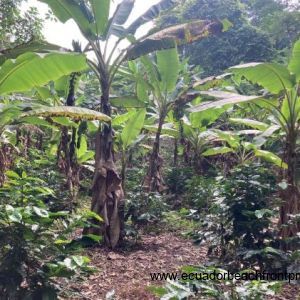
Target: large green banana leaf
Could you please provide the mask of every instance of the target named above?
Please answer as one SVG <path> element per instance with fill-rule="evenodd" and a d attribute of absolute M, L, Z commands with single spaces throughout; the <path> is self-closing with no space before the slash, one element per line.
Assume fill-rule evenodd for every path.
<path fill-rule="evenodd" d="M 62 51 L 68 52 L 68 50 L 56 45 L 48 43 L 44 41 L 29 41 L 31 42 L 24 43 L 10 49 L 5 49 L 0 51 L 0 66 L 8 59 L 14 59 L 18 57 L 18 56 L 27 52 L 47 53 L 53 51 Z"/>
<path fill-rule="evenodd" d="M 146 104 L 137 98 L 133 96 L 134 97 L 115 97 L 110 100 L 112 105 L 116 107 L 131 108 L 142 108 L 146 106 Z"/>
<path fill-rule="evenodd" d="M 34 87 L 42 86 L 52 80 L 56 80 L 65 75 L 68 75 L 73 72 L 79 72 L 87 69 L 86 57 L 84 55 L 72 53 L 53 53 L 43 54 L 33 53 L 29 52 L 19 56 L 16 60 L 8 60 L 0 67 L 0 94 L 5 94 L 15 92 L 21 92 L 29 90 Z"/>
<path fill-rule="evenodd" d="M 250 63 L 236 66 L 229 68 L 232 72 L 241 77 L 245 77 L 245 78 L 253 83 L 258 84 L 272 93 L 277 94 L 285 89 L 291 89 L 295 84 L 294 78 L 286 67 L 282 65 L 274 63 Z"/>
<path fill-rule="evenodd" d="M 275 154 L 269 151 L 261 150 L 257 149 L 259 150 L 255 150 L 254 153 L 257 157 L 261 157 L 263 159 L 276 165 L 281 168 L 286 169 L 288 168 L 288 166 L 284 161 L 283 163 L 282 159 Z"/>
<path fill-rule="evenodd" d="M 125 126 L 121 134 L 122 146 L 124 151 L 134 140 L 135 140 L 140 133 L 143 127 L 146 114 L 146 109 L 141 109 L 136 112 L 129 120 Z"/>
<path fill-rule="evenodd" d="M 156 55 L 157 59 L 157 65 L 159 72 L 160 76 L 161 88 L 162 91 L 172 92 L 175 89 L 178 78 L 180 68 L 179 61 L 178 53 L 176 48 L 171 48 L 173 49 L 161 50 L 163 51 L 158 51 Z"/>
<path fill-rule="evenodd" d="M 224 154 L 232 152 L 234 152 L 234 149 L 228 147 L 222 146 L 224 147 L 217 147 L 211 148 L 206 151 L 203 154 L 202 152 L 202 156 L 212 156 L 217 155 Z"/>
<path fill-rule="evenodd" d="M 295 44 L 293 50 L 292 56 L 289 65 L 289 70 L 296 75 L 297 81 L 300 82 L 300 40 L 298 40 Z"/>
<path fill-rule="evenodd" d="M 108 23 L 109 14 L 110 10 L 110 4 L 111 0 L 89 0 L 89 1 L 94 18 L 95 26 L 95 30 L 92 31 L 96 32 L 96 35 L 100 37 L 101 36 L 105 33 Z"/>
<path fill-rule="evenodd" d="M 96 38 L 96 27 L 94 21 L 94 17 L 90 10 L 83 1 L 65 0 L 37 0 L 39 1 L 48 4 L 51 9 L 55 15 L 62 23 L 66 23 L 68 20 L 73 19 L 76 23 L 80 29 L 83 34 L 87 37 L 92 38 Z"/>
<path fill-rule="evenodd" d="M 197 128 L 206 127 L 216 121 L 226 110 L 225 108 L 221 108 L 219 109 L 213 109 L 207 110 L 203 112 L 199 112 L 191 113 L 189 117 L 190 119 L 191 124 L 193 128 Z"/>

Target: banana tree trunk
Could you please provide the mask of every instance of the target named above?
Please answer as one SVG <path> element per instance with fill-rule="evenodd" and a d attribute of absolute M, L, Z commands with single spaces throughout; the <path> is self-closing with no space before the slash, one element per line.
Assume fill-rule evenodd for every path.
<path fill-rule="evenodd" d="M 280 228 L 280 234 L 283 239 L 286 239 L 291 237 L 295 237 L 300 230 L 300 226 L 299 222 L 294 222 L 291 224 L 292 219 L 290 215 L 300 214 L 300 192 L 296 182 L 296 168 L 297 162 L 296 149 L 296 145 L 297 135 L 296 131 L 292 131 L 287 138 L 286 149 L 286 154 L 288 167 L 286 175 L 286 178 L 288 185 L 287 189 L 286 189 L 281 192 L 282 204 L 280 208 L 280 218 L 279 222 Z M 289 245 L 285 245 L 284 248 L 289 249 Z"/>
<path fill-rule="evenodd" d="M 162 159 L 159 154 L 160 146 L 160 138 L 164 121 L 166 116 L 166 112 L 162 112 L 160 115 L 159 120 L 158 127 L 155 138 L 152 151 L 150 158 L 148 171 L 143 183 L 144 189 L 148 192 L 156 192 L 154 191 L 162 192 L 165 190 L 164 181 L 161 174 L 162 160 Z"/>
<path fill-rule="evenodd" d="M 5 172 L 12 166 L 13 162 L 13 152 L 12 148 L 8 145 L 0 145 L 0 187 L 2 186 L 5 180 Z"/>
<path fill-rule="evenodd" d="M 122 186 L 122 182 L 117 170 L 114 160 L 113 153 L 113 132 L 110 124 L 104 124 L 102 130 L 96 134 L 95 165 L 95 170 L 92 189 L 93 195 L 91 209 L 94 212 L 100 215 L 103 219 L 103 226 L 89 229 L 89 233 L 100 235 L 103 235 L 107 246 L 114 248 L 118 243 L 123 230 L 122 226 L 124 218 L 122 211 L 124 211 L 124 196 Z M 106 115 L 111 116 L 111 108 L 109 102 L 109 86 L 103 77 L 102 79 L 101 86 L 102 87 L 101 110 Z"/>
<path fill-rule="evenodd" d="M 126 173 L 127 163 L 126 154 L 123 150 L 122 154 L 121 163 L 121 173 L 122 187 L 125 192 L 125 187 Z"/>
<path fill-rule="evenodd" d="M 69 131 L 67 127 L 62 127 L 62 134 L 60 146 L 60 152 L 62 152 L 59 157 L 59 164 L 66 177 L 67 183 L 66 183 L 69 193 L 69 208 L 72 210 L 76 204 L 77 200 L 77 196 L 80 182 L 79 177 L 80 168 L 77 162 L 76 155 L 76 147 L 77 143 L 76 140 L 77 130 L 73 127 L 71 139 L 70 141 L 69 135 Z"/>
<path fill-rule="evenodd" d="M 178 141 L 176 137 L 174 140 L 174 148 L 173 161 L 174 167 L 177 167 L 178 165 Z"/>
<path fill-rule="evenodd" d="M 67 127 L 63 127 L 62 132 L 60 146 L 60 150 L 58 154 L 58 158 L 60 167 L 65 174 L 67 181 L 67 186 L 69 193 L 69 208 L 72 210 L 76 204 L 77 200 L 77 196 L 80 182 L 79 177 L 80 168 L 77 161 L 76 154 L 76 149 L 77 143 L 76 139 L 77 133 L 77 129 L 75 128 L 72 129 L 72 135 L 70 140 L 69 135 L 69 131 Z M 69 89 L 66 101 L 66 106 L 75 106 L 75 85 L 80 73 L 73 73 L 70 78 Z"/>
<path fill-rule="evenodd" d="M 6 159 L 5 150 L 4 151 L 3 147 L 0 147 L 0 187 L 2 186 L 5 180 L 6 163 Z"/>

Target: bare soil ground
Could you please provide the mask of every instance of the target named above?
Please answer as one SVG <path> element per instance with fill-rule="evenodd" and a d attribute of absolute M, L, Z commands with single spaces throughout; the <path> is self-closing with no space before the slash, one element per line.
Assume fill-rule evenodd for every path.
<path fill-rule="evenodd" d="M 188 265 L 198 265 L 202 263 L 206 260 L 207 249 L 203 247 L 197 247 L 190 241 L 175 236 L 171 233 L 157 235 L 143 235 L 137 246 L 127 252 L 123 251 L 110 252 L 108 249 L 98 248 L 88 250 L 88 255 L 91 259 L 91 263 L 99 269 L 99 273 L 94 274 L 87 280 L 83 283 L 78 285 L 73 283 L 72 288 L 79 292 L 81 297 L 71 299 L 84 299 L 103 300 L 108 292 L 115 290 L 115 300 L 143 300 L 158 299 L 146 288 L 151 285 L 159 285 L 159 282 L 155 282 L 151 281 L 150 273 L 159 272 L 174 272 L 179 271 L 181 266 Z"/>
<path fill-rule="evenodd" d="M 79 296 L 70 296 L 63 299 L 79 300 L 105 300 L 107 293 L 114 291 L 114 300 L 147 300 L 158 299 L 146 288 L 152 285 L 159 285 L 164 282 L 151 281 L 150 273 L 159 272 L 178 272 L 183 265 L 198 265 L 207 261 L 207 248 L 195 246 L 192 242 L 174 235 L 174 233 L 165 233 L 157 235 L 143 235 L 137 245 L 129 251 L 122 251 L 118 250 L 113 252 L 103 248 L 96 248 L 87 250 L 87 254 L 91 259 L 92 265 L 98 268 L 99 272 L 95 273 L 83 282 L 69 283 L 72 289 L 77 292 Z M 267 297 L 268 300 L 293 300 L 300 299 L 300 290 L 299 286 L 286 285 L 278 296 L 274 297 Z"/>

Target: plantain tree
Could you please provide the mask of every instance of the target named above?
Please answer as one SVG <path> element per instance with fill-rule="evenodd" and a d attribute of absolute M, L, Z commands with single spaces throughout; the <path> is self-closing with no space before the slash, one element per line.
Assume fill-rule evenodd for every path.
<path fill-rule="evenodd" d="M 113 103 L 117 106 L 127 107 L 132 106 L 138 107 L 147 106 L 151 113 L 151 117 L 144 126 L 146 130 L 155 133 L 154 142 L 150 156 L 149 167 L 147 174 L 144 180 L 144 186 L 147 191 L 162 191 L 164 188 L 163 180 L 160 173 L 161 161 L 159 154 L 160 144 L 160 139 L 161 135 L 172 131 L 171 136 L 173 136 L 173 132 L 178 133 L 175 129 L 168 128 L 168 124 L 164 124 L 175 104 L 175 102 L 181 94 L 187 90 L 187 84 L 184 82 L 181 70 L 185 67 L 185 63 L 180 63 L 178 53 L 176 48 L 163 50 L 157 51 L 153 58 L 146 56 L 141 57 L 135 64 L 131 63 L 128 69 L 120 70 L 136 83 L 136 89 L 137 99 L 132 98 L 122 102 L 122 99 L 112 99 Z"/>
<path fill-rule="evenodd" d="M 119 68 L 125 60 L 131 60 L 159 49 L 173 48 L 177 45 L 192 42 L 210 35 L 220 33 L 228 26 L 227 22 L 215 21 L 198 21 L 174 26 L 162 30 L 154 29 L 149 34 L 137 39 L 136 32 L 142 25 L 157 18 L 162 10 L 171 8 L 174 4 L 175 0 L 164 0 L 153 6 L 126 28 L 123 26 L 127 20 L 134 6 L 134 0 L 125 0 L 120 3 L 110 17 L 111 0 L 39 0 L 49 5 L 58 20 L 64 23 L 71 19 L 75 21 L 81 32 L 88 42 L 83 53 L 93 53 L 95 59 L 87 61 L 88 65 L 95 73 L 99 81 L 101 92 L 101 104 L 99 108 L 101 112 L 109 116 L 111 115 L 110 92 L 114 78 Z M 113 133 L 111 124 L 102 124 L 96 138 L 95 171 L 92 190 L 93 188 L 92 210 L 103 216 L 105 227 L 100 229 L 91 228 L 91 233 L 98 234 L 104 234 L 105 240 L 110 247 L 115 247 L 119 239 L 120 233 L 120 217 L 118 213 L 119 207 L 123 205 L 123 193 L 121 181 L 113 159 Z M 53 46 L 38 44 L 33 47 L 29 44 L 18 47 L 17 51 L 6 51 L 4 56 L 14 58 L 17 52 L 28 51 L 41 52 L 49 51 Z"/>
<path fill-rule="evenodd" d="M 71 138 L 69 135 L 69 130 L 68 126 L 63 126 L 61 130 L 61 138 L 59 146 L 58 157 L 59 166 L 65 174 L 67 181 L 67 185 L 69 192 L 70 207 L 72 208 L 74 204 L 76 204 L 77 199 L 77 195 L 79 187 L 79 178 L 80 168 L 77 159 L 79 159 L 76 154 L 78 147 L 81 143 L 77 143 L 81 140 L 81 135 L 78 136 L 78 129 L 76 125 L 71 128 Z M 62 90 L 62 96 L 66 98 L 65 103 L 66 106 L 74 107 L 76 104 L 76 89 L 80 80 L 82 73 L 78 72 L 74 72 L 67 76 L 63 77 L 57 81 L 55 87 Z M 73 40 L 72 44 L 74 52 L 82 53 L 81 44 L 78 42 Z M 82 141 L 82 145 L 85 149 L 86 142 Z"/>
<path fill-rule="evenodd" d="M 267 109 L 276 121 L 284 135 L 284 139 L 283 160 L 287 166 L 284 176 L 287 186 L 282 192 L 282 203 L 280 209 L 280 226 L 282 239 L 295 237 L 300 230 L 300 224 L 292 216 L 300 213 L 300 196 L 299 187 L 297 181 L 298 148 L 297 141 L 299 137 L 300 105 L 300 95 L 299 91 L 300 81 L 300 40 L 294 46 L 292 56 L 288 66 L 272 63 L 250 63 L 229 68 L 235 75 L 236 79 L 246 78 L 247 80 L 264 88 L 262 95 L 252 96 L 247 96 L 221 92 L 202 92 L 219 100 L 215 101 L 206 101 L 190 109 L 193 112 L 205 111 L 211 108 L 242 103 L 242 102 L 257 101 L 257 104 L 263 109 Z"/>
<path fill-rule="evenodd" d="M 116 141 L 115 144 L 116 151 L 120 152 L 121 158 L 121 176 L 123 188 L 124 190 L 125 188 L 126 170 L 128 162 L 128 152 L 134 147 L 142 140 L 145 136 L 140 134 L 143 128 L 146 115 L 146 109 L 145 108 L 137 110 L 133 109 L 124 114 L 120 115 L 113 119 L 112 124 L 115 129 L 119 129 L 119 131 L 116 131 L 115 138 Z"/>

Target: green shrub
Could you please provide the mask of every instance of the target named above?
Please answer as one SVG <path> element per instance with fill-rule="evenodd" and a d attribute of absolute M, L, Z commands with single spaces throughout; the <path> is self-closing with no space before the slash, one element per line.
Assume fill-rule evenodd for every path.
<path fill-rule="evenodd" d="M 211 202 L 212 201 L 215 190 L 215 186 L 216 184 L 214 178 L 209 178 L 195 175 L 190 179 L 186 181 L 186 192 L 185 197 L 186 201 L 185 202 L 191 207 L 199 211 L 208 207 Z"/>
<path fill-rule="evenodd" d="M 58 285 L 52 280 L 59 277 L 69 277 L 88 273 L 92 271 L 88 264 L 90 259 L 76 254 L 80 246 L 80 241 L 75 242 L 71 238 L 71 234 L 75 229 L 90 225 L 89 218 L 95 218 L 100 221 L 100 217 L 90 211 L 80 215 L 70 215 L 67 211 L 51 212 L 43 200 L 55 192 L 44 186 L 45 182 L 41 179 L 29 176 L 24 171 L 20 174 L 10 171 L 6 175 L 10 178 L 0 190 L 0 287 L 1 299 L 57 299 Z M 96 236 L 87 238 L 96 240 Z"/>
<path fill-rule="evenodd" d="M 203 222 L 203 230 L 199 232 L 196 236 L 198 242 L 210 243 L 209 254 L 215 253 L 222 261 L 235 270 L 239 270 L 241 265 L 249 267 L 257 266 L 261 268 L 281 268 L 277 263 L 277 266 L 270 264 L 271 261 L 275 262 L 284 257 L 284 253 L 273 248 L 277 246 L 275 240 L 274 232 L 271 228 L 271 217 L 274 213 L 270 199 L 276 191 L 276 183 L 275 176 L 266 168 L 258 164 L 246 165 L 233 169 L 228 177 L 217 177 L 218 190 L 214 194 L 213 200 L 208 212 Z"/>
<path fill-rule="evenodd" d="M 142 191 L 135 192 L 128 192 L 127 197 L 128 195 L 127 203 L 126 216 L 126 220 L 130 219 L 133 224 L 142 224 L 155 223 L 161 220 L 164 212 L 168 210 L 168 205 L 167 205 L 164 197 L 158 193 L 146 193 Z"/>
<path fill-rule="evenodd" d="M 164 213 L 162 222 L 164 230 L 179 233 L 184 236 L 188 236 L 193 235 L 194 232 L 200 229 L 200 224 L 198 220 L 198 215 L 196 211 L 191 209 L 190 209 L 183 208 L 178 211 L 169 211 Z M 197 218 L 194 218 L 196 214 Z"/>
<path fill-rule="evenodd" d="M 193 169 L 188 167 L 182 168 L 177 167 L 171 169 L 167 172 L 165 180 L 170 192 L 173 194 L 180 195 L 187 191 L 187 181 L 192 177 L 193 173 Z"/>

